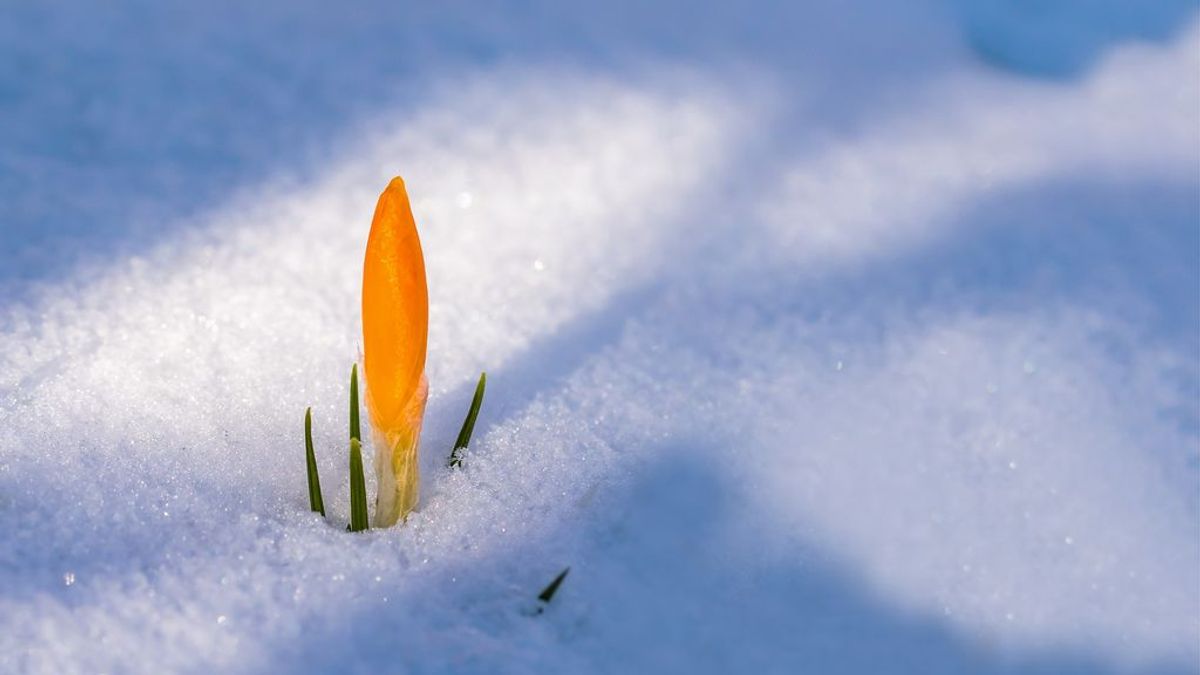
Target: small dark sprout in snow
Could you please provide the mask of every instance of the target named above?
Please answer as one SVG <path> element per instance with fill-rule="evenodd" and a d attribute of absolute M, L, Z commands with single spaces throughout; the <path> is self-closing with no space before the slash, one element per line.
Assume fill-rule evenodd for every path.
<path fill-rule="evenodd" d="M 538 598 L 542 603 L 547 604 L 551 601 L 560 586 L 570 571 L 569 565 L 553 580 L 546 586 L 538 596 Z"/>

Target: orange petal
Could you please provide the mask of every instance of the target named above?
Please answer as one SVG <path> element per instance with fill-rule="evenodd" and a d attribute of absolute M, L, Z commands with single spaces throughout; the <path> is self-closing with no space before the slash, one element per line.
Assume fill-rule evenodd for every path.
<path fill-rule="evenodd" d="M 425 367 L 428 326 L 428 295 L 423 255 L 404 182 L 398 177 L 392 180 L 379 199 L 368 239 L 364 264 L 362 294 L 363 355 L 368 407 L 372 421 L 383 432 L 398 431 L 410 423 L 405 413 L 419 385 Z"/>

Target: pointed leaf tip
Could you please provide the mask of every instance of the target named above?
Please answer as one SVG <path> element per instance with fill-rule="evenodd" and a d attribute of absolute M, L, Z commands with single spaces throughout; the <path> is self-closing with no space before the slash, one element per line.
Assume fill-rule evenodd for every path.
<path fill-rule="evenodd" d="M 360 424 L 360 411 L 358 385 L 358 373 L 357 364 L 353 364 L 352 369 L 350 384 L 349 418 L 350 422 L 350 437 L 362 440 Z"/>
<path fill-rule="evenodd" d="M 306 468 L 310 508 L 314 512 L 319 512 L 323 517 L 325 513 L 319 479 L 312 436 L 312 426 L 311 407 L 306 409 L 305 422 Z"/>
<path fill-rule="evenodd" d="M 461 467 L 463 463 L 462 451 L 467 448 L 470 442 L 486 388 L 486 371 L 481 373 L 466 417 L 460 430 L 448 462 L 450 468 Z"/>

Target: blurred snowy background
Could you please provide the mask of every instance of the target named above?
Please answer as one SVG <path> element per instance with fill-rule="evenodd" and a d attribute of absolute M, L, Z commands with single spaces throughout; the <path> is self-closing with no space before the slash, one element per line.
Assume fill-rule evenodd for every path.
<path fill-rule="evenodd" d="M 0 5 L 0 672 L 1198 673 L 1200 660 L 1200 2 L 1166 0 L 982 0 L 744 3 L 450 3 L 14 2 Z M 405 175 L 424 242 L 432 295 L 423 503 L 405 528 L 346 535 L 345 378 L 358 352 L 358 284 L 366 232 L 377 195 L 392 175 Z M 311 404 L 331 526 L 306 510 L 301 419 Z M 441 468 L 481 369 L 491 382 L 464 472 Z M 545 615 L 527 615 L 533 596 L 565 565 L 573 571 Z"/>

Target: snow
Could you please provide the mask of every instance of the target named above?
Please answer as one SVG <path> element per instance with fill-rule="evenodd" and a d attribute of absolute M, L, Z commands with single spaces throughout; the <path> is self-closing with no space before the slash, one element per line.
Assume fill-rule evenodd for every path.
<path fill-rule="evenodd" d="M 109 11 L 63 2 L 0 9 L 0 615 L 1 672 L 1200 672 L 1200 28 L 1193 3 L 1057 2 L 1036 16 L 1025 2 L 882 3 L 865 10 L 822 1 L 783 7 L 544 7 L 425 10 L 368 6 L 334 15 L 315 3 L 255 9 L 129 2 Z M 407 180 L 424 245 L 432 299 L 422 505 L 404 527 L 349 536 L 345 425 L 348 370 L 358 354 L 358 284 L 365 235 L 379 190 L 397 173 Z M 464 471 L 443 468 L 479 371 L 488 370 L 489 388 Z M 311 404 L 329 524 L 307 511 L 301 421 Z M 534 613 L 536 593 L 567 565 L 573 570 L 544 614 Z"/>

